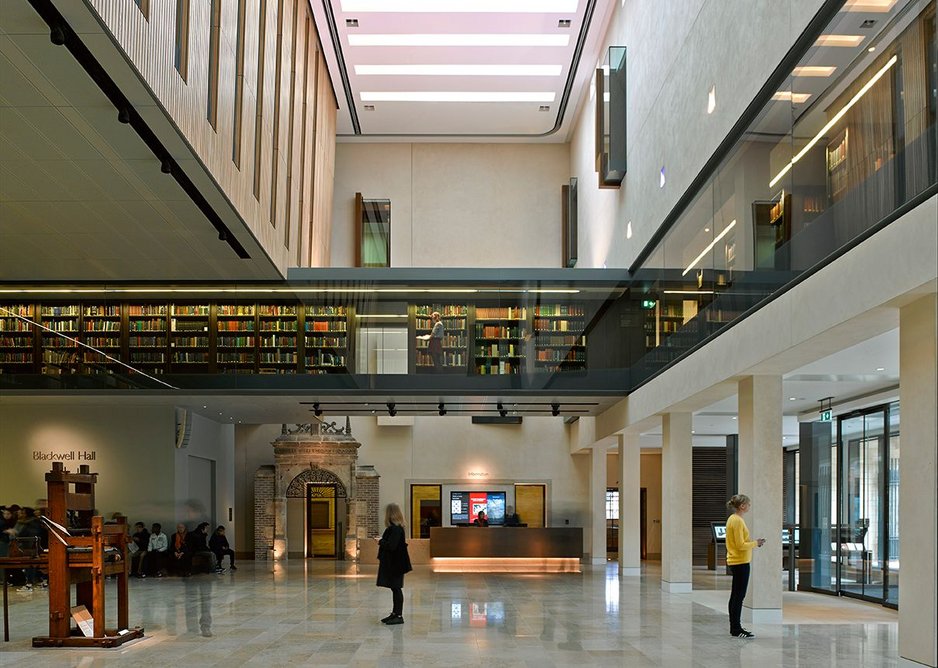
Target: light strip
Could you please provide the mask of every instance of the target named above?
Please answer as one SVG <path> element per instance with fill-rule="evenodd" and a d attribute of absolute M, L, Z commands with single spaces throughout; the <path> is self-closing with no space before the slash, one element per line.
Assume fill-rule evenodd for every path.
<path fill-rule="evenodd" d="M 177 390 L 180 388 L 171 385 L 134 367 L 95 348 L 63 333 L 52 329 L 40 323 L 13 312 L 1 306 L 0 311 L 7 315 L 18 319 L 45 331 L 56 335 L 73 343 L 81 347 L 92 351 L 111 361 L 160 384 L 170 389 Z"/>
<path fill-rule="evenodd" d="M 540 14 L 555 13 L 573 14 L 577 12 L 578 0 L 474 0 L 470 2 L 466 0 L 341 0 L 342 11 L 348 13 L 367 13 L 371 12 L 386 13 L 536 13 Z"/>
<path fill-rule="evenodd" d="M 570 40 L 570 34 L 439 34 L 362 34 L 355 33 L 347 35 L 349 46 L 403 46 L 407 47 L 426 46 L 452 46 L 475 47 L 495 46 L 500 47 L 568 47 Z"/>
<path fill-rule="evenodd" d="M 476 293 L 478 289 L 440 288 L 433 289 L 385 288 L 378 289 L 372 288 L 275 288 L 242 287 L 238 288 L 63 288 L 42 288 L 0 289 L 0 294 L 116 294 L 120 293 L 129 294 L 254 294 L 262 293 L 267 294 L 311 294 L 401 293 L 410 294 L 436 293 L 451 294 Z"/>
<path fill-rule="evenodd" d="M 802 66 L 793 68 L 793 77 L 829 77 L 835 72 L 837 68 L 833 66 Z"/>
<path fill-rule="evenodd" d="M 397 65 L 354 65 L 355 75 L 366 76 L 370 75 L 389 76 L 560 76 L 562 69 L 562 65 L 461 65 L 439 64 L 401 64 Z"/>
<path fill-rule="evenodd" d="M 840 111 L 835 114 L 804 148 L 797 154 L 791 160 L 769 183 L 770 188 L 774 187 L 793 166 L 797 162 L 848 112 L 872 87 L 884 74 L 897 63 L 898 56 L 894 55 L 851 99 Z"/>
<path fill-rule="evenodd" d="M 734 227 L 737 222 L 735 218 L 726 228 L 707 245 L 704 249 L 690 264 L 682 273 L 682 276 L 686 275 L 707 253 L 711 251 L 716 244 Z"/>
<path fill-rule="evenodd" d="M 356 314 L 356 317 L 360 319 L 367 319 L 390 318 L 395 319 L 406 318 L 408 317 L 406 313 L 401 315 L 397 314 Z"/>
<path fill-rule="evenodd" d="M 664 290 L 663 293 L 666 294 L 678 294 L 699 295 L 703 295 L 714 294 L 714 290 Z"/>
<path fill-rule="evenodd" d="M 521 91 L 511 92 L 489 91 L 378 91 L 374 92 L 360 92 L 360 98 L 362 102 L 526 102 L 553 102 L 556 96 L 556 92 L 525 92 Z"/>
<path fill-rule="evenodd" d="M 772 97 L 773 100 L 778 101 L 788 101 L 797 104 L 801 104 L 807 101 L 812 95 L 808 93 L 794 93 L 791 91 L 777 91 Z"/>
<path fill-rule="evenodd" d="M 896 3 L 897 0 L 847 0 L 843 7 L 843 11 L 856 12 L 884 13 L 890 11 Z"/>
<path fill-rule="evenodd" d="M 841 47 L 857 47 L 865 38 L 865 36 L 857 35 L 831 34 L 822 35 L 815 41 L 816 46 Z"/>

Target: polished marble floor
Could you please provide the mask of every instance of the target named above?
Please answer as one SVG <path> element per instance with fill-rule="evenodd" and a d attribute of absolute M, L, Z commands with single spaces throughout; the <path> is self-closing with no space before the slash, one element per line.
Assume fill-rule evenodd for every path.
<path fill-rule="evenodd" d="M 813 594 L 785 593 L 782 624 L 754 626 L 758 638 L 746 641 L 729 637 L 725 609 L 729 577 L 702 570 L 696 572 L 693 594 L 667 594 L 660 591 L 658 566 L 649 563 L 642 576 L 619 579 L 615 566 L 584 566 L 583 573 L 550 575 L 435 574 L 420 566 L 405 579 L 405 625 L 385 627 L 377 620 L 390 611 L 390 592 L 374 587 L 375 569 L 344 562 L 295 562 L 276 568 L 244 561 L 235 573 L 131 581 L 131 622 L 145 627 L 147 637 L 116 650 L 31 649 L 30 637 L 47 629 L 46 593 L 11 593 L 11 641 L 1 648 L 0 665 L 33 666 L 303 666 L 584 666 L 588 665 L 728 667 L 733 666 L 895 666 L 897 646 L 897 613 L 879 606 Z"/>

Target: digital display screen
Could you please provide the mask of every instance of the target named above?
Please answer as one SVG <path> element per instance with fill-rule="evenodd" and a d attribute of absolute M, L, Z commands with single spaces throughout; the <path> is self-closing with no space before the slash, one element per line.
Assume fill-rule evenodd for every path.
<path fill-rule="evenodd" d="M 452 491 L 450 496 L 451 524 L 470 524 L 477 518 L 479 511 L 484 511 L 490 525 L 503 525 L 505 518 L 506 492 L 500 492 Z"/>
<path fill-rule="evenodd" d="M 725 542 L 726 536 L 726 524 L 721 522 L 712 522 L 711 527 L 713 538 L 716 542 Z"/>

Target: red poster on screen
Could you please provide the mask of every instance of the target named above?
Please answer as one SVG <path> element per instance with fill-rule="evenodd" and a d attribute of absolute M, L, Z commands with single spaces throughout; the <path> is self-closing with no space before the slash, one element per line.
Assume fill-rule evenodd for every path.
<path fill-rule="evenodd" d="M 476 519 L 479 511 L 487 511 L 487 494 L 484 492 L 470 492 L 470 520 Z"/>

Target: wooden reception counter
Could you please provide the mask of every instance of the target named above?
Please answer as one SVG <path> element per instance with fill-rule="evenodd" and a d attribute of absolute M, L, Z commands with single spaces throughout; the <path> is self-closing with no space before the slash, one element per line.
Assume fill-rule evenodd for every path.
<path fill-rule="evenodd" d="M 583 546 L 582 527 L 529 528 L 503 527 L 432 527 L 430 531 L 430 553 L 433 570 L 439 572 L 579 572 Z"/>

